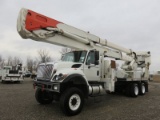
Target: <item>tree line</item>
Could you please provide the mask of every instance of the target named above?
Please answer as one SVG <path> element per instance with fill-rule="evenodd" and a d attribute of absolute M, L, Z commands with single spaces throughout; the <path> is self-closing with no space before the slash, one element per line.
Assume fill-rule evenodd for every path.
<path fill-rule="evenodd" d="M 51 56 L 49 51 L 45 49 L 39 49 L 37 52 L 37 57 L 34 58 L 29 56 L 27 57 L 25 63 L 20 57 L 14 56 L 15 57 L 11 56 L 6 57 L 8 58 L 3 58 L 2 54 L 1 56 L 0 54 L 0 68 L 3 68 L 3 66 L 15 66 L 19 64 L 22 64 L 24 66 L 25 64 L 25 68 L 31 72 L 34 71 L 36 71 L 37 67 L 40 63 L 51 62 L 55 61 L 53 60 L 55 59 Z M 72 50 L 69 48 L 62 48 L 60 52 L 59 50 L 60 54 L 63 54 Z"/>
<path fill-rule="evenodd" d="M 24 64 L 25 66 L 25 68 L 31 72 L 37 69 L 38 64 L 46 62 L 50 62 L 55 60 L 50 56 L 50 55 L 48 50 L 44 49 L 41 49 L 37 51 L 37 57 L 34 58 L 29 56 L 26 58 L 26 61 L 23 61 L 20 57 L 14 56 L 8 56 L 7 58 L 3 58 L 2 54 L 1 56 L 0 54 L 0 68 L 3 68 L 3 66 L 15 66 L 19 64 L 22 64 L 24 68 Z"/>

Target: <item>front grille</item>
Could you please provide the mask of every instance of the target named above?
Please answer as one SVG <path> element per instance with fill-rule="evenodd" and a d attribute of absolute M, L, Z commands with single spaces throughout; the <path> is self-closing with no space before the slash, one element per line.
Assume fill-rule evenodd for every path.
<path fill-rule="evenodd" d="M 38 79 L 43 80 L 50 80 L 52 73 L 53 69 L 53 65 L 41 65 L 38 67 L 37 74 L 37 81 Z"/>

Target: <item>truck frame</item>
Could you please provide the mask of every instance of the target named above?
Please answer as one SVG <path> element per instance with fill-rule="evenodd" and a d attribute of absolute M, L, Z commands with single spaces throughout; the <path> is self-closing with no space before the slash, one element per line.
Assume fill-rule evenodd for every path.
<path fill-rule="evenodd" d="M 52 103 L 53 100 L 60 101 L 60 105 L 63 112 L 67 115 L 75 115 L 81 112 L 84 104 L 84 100 L 91 96 L 99 96 L 105 91 L 108 93 L 123 91 L 128 96 L 136 97 L 139 95 L 144 95 L 148 90 L 149 68 L 151 61 L 151 55 L 149 51 L 135 51 L 120 46 L 99 37 L 88 32 L 86 32 L 56 20 L 45 16 L 28 9 L 22 8 L 19 14 L 17 22 L 17 30 L 21 37 L 25 39 L 29 38 L 36 41 L 45 42 L 61 46 L 69 47 L 74 49 L 74 51 L 69 52 L 63 55 L 62 60 L 57 62 L 51 63 L 41 63 L 38 67 L 37 73 L 37 77 L 33 85 L 36 89 L 35 97 L 37 101 L 41 104 L 47 104 Z M 116 62 L 120 60 L 125 62 L 119 68 Z"/>

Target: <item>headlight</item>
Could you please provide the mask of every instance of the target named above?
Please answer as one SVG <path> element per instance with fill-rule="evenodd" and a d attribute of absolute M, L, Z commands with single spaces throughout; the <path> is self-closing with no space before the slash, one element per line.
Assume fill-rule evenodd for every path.
<path fill-rule="evenodd" d="M 54 76 L 54 80 L 58 81 L 61 80 L 65 79 L 67 76 L 67 74 L 65 74 L 59 73 L 61 74 L 57 75 Z"/>
<path fill-rule="evenodd" d="M 58 90 L 59 86 L 57 85 L 53 85 L 52 88 L 54 90 Z"/>

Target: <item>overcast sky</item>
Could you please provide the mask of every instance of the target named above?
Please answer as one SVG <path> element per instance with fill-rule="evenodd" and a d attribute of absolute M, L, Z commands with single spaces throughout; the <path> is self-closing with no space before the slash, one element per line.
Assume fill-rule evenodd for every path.
<path fill-rule="evenodd" d="M 17 32 L 16 28 L 16 24 L 19 11 L 22 7 L 35 11 L 68 24 L 91 33 L 127 48 L 131 49 L 135 51 L 151 51 L 152 59 L 151 71 L 160 70 L 160 0 L 112 0 L 0 0 L 0 55 L 5 58 L 9 56 L 17 56 L 24 60 L 25 60 L 27 56 L 33 57 L 37 57 L 37 50 L 42 49 L 46 49 L 50 51 L 50 55 L 57 59 L 61 58 L 60 57 L 60 53 L 61 47 L 45 43 L 41 43 L 27 39 L 22 39 Z"/>

